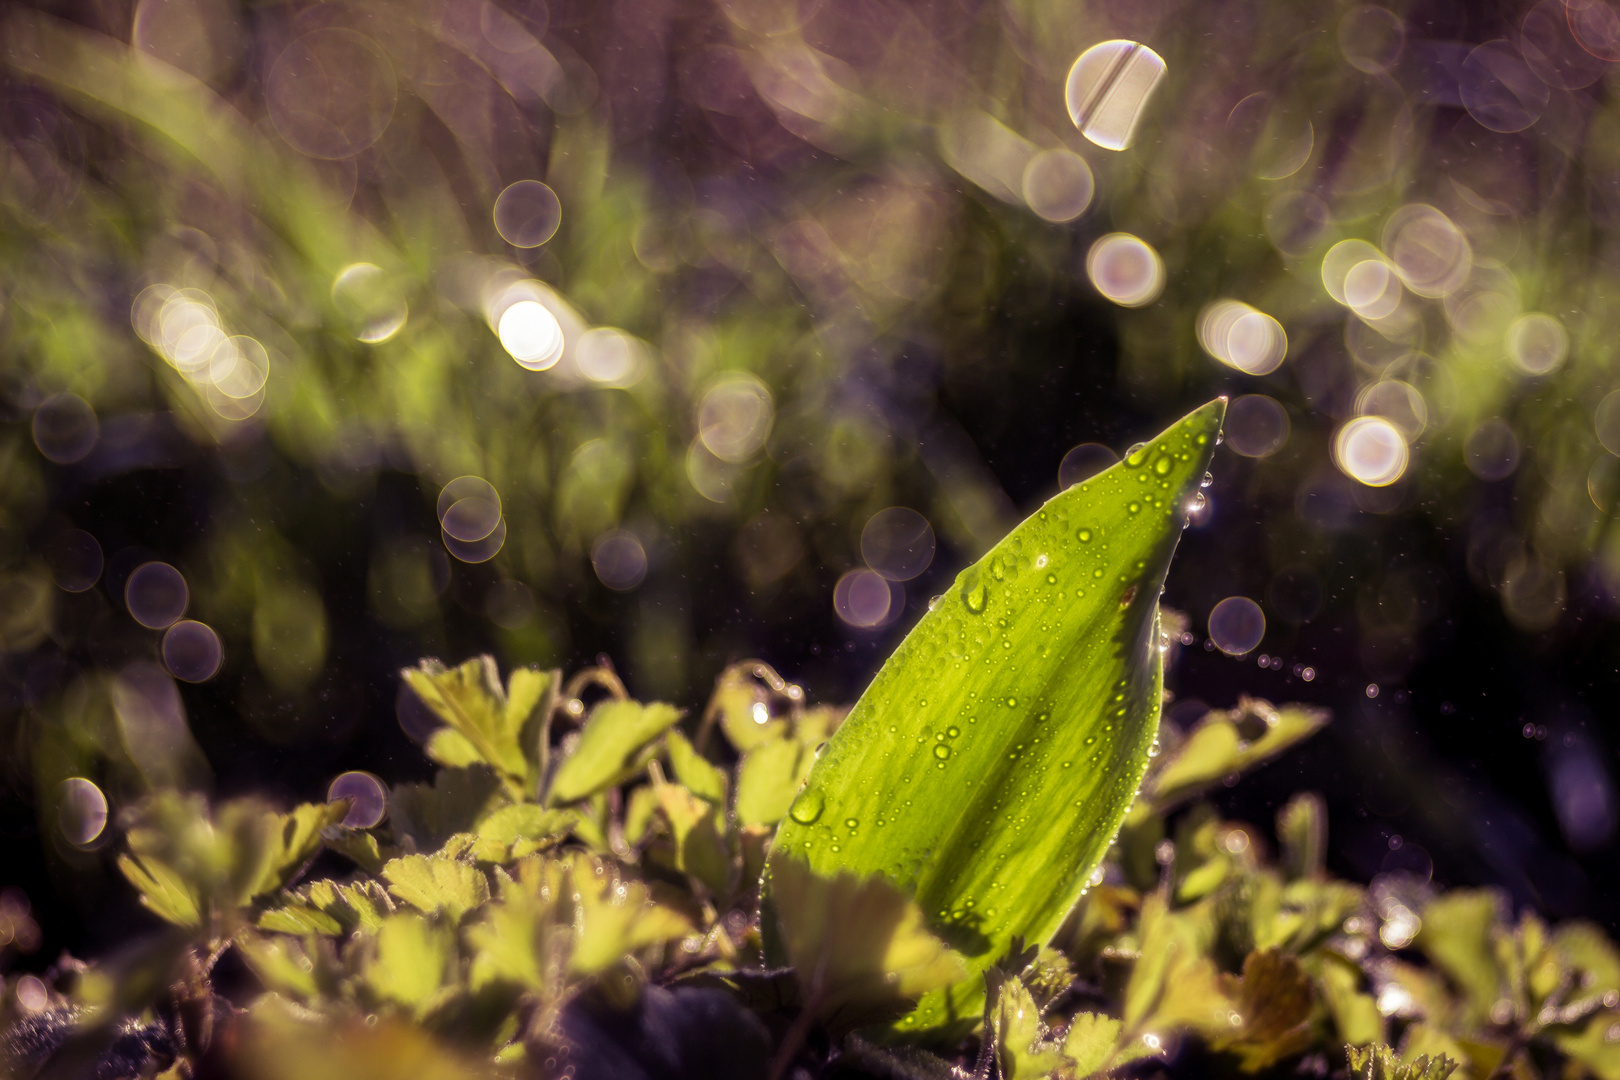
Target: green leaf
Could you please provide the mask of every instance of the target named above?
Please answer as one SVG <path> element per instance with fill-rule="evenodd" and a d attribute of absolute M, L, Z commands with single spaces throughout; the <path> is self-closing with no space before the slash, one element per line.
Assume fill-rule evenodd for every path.
<path fill-rule="evenodd" d="M 249 967 L 266 987 L 307 999 L 316 998 L 320 992 L 314 967 L 303 944 L 294 938 L 282 936 L 268 937 L 244 933 L 236 939 L 235 943 Z"/>
<path fill-rule="evenodd" d="M 627 779 L 639 769 L 640 752 L 659 737 L 679 719 L 681 711 L 665 703 L 644 704 L 627 700 L 607 700 L 596 706 L 589 715 L 573 753 L 558 767 L 547 801 L 552 805 L 576 802 Z"/>
<path fill-rule="evenodd" d="M 159 860 L 144 860 L 121 854 L 116 861 L 120 870 L 138 891 L 143 905 L 168 922 L 185 927 L 196 927 L 201 923 L 200 904 L 196 892 L 174 871 Z"/>
<path fill-rule="evenodd" d="M 1422 923 L 1415 940 L 1416 946 L 1462 990 L 1469 1015 L 1473 1022 L 1482 1024 L 1489 1018 L 1492 1006 L 1505 995 L 1506 988 L 1493 945 L 1494 933 L 1503 921 L 1503 899 L 1494 891 L 1458 889 L 1436 898 L 1422 911 Z"/>
<path fill-rule="evenodd" d="M 678 784 L 657 785 L 659 804 L 671 826 L 675 842 L 675 866 L 700 881 L 712 896 L 725 895 L 730 882 L 731 860 L 725 837 L 723 810 L 711 802 L 697 797 Z"/>
<path fill-rule="evenodd" d="M 1360 1045 L 1383 1041 L 1385 1037 L 1385 1022 L 1374 997 L 1361 989 L 1362 973 L 1354 963 L 1330 952 L 1324 959 L 1318 978 L 1318 984 L 1340 1036 L 1348 1044 Z"/>
<path fill-rule="evenodd" d="M 1220 984 L 1217 971 L 1207 955 L 1214 928 L 1197 917 L 1198 908 L 1170 912 L 1162 894 L 1155 892 L 1144 899 L 1138 923 L 1139 953 L 1125 989 L 1123 1015 L 1125 1030 L 1134 1037 L 1152 1026 L 1159 1028 L 1183 1026 L 1219 1031 L 1226 1025 L 1231 1006 Z"/>
<path fill-rule="evenodd" d="M 735 810 L 740 824 L 774 825 L 784 818 L 814 760 L 814 755 L 794 740 L 776 738 L 758 744 L 744 756 L 738 767 Z"/>
<path fill-rule="evenodd" d="M 334 937 L 344 933 L 344 928 L 337 920 L 316 908 L 306 904 L 294 902 L 268 910 L 261 914 L 256 924 L 259 929 L 277 933 L 301 936 L 316 934 Z"/>
<path fill-rule="evenodd" d="M 1321 796 L 1310 792 L 1294 795 L 1277 814 L 1277 835 L 1282 848 L 1282 863 L 1290 878 L 1296 879 L 1320 877 L 1324 871 L 1326 846 L 1326 808 Z"/>
<path fill-rule="evenodd" d="M 566 837 L 578 819 L 578 814 L 571 810 L 546 809 L 530 802 L 505 806 L 496 810 L 478 823 L 476 834 L 480 840 L 499 846 L 504 853 L 498 861 L 516 859 L 554 845 Z"/>
<path fill-rule="evenodd" d="M 468 746 L 518 792 L 527 791 L 539 774 L 535 752 L 525 752 L 525 729 L 536 706 L 540 703 L 552 681 L 551 675 L 530 669 L 513 672 L 510 692 L 502 689 L 494 659 L 485 655 L 449 669 L 436 660 L 425 660 L 418 668 L 402 671 L 404 679 L 421 700 L 463 740 L 466 746 L 449 737 L 435 737 L 429 742 L 428 753 L 447 765 L 468 765 Z"/>
<path fill-rule="evenodd" d="M 1611 1009 L 1597 1012 L 1582 1025 L 1554 1030 L 1551 1037 L 1558 1049 L 1583 1065 L 1599 1080 L 1620 1080 L 1620 1041 L 1609 1036 L 1620 1023 L 1620 1012 Z"/>
<path fill-rule="evenodd" d="M 1052 1076 L 1066 1062 L 1059 1046 L 1048 1041 L 1048 1031 L 1041 1018 L 1040 1008 L 1024 983 L 1014 975 L 1002 978 L 988 1019 L 993 1030 L 1001 1076 L 1006 1080 L 1023 1080 Z"/>
<path fill-rule="evenodd" d="M 739 753 L 745 753 L 769 740 L 782 737 L 788 725 L 784 719 L 770 717 L 767 691 L 750 673 L 746 665 L 733 665 L 723 672 L 717 683 L 706 712 L 719 718 L 720 725 L 728 740 Z"/>
<path fill-rule="evenodd" d="M 969 969 L 963 958 L 927 930 L 921 909 L 878 874 L 862 880 L 847 872 L 828 879 L 815 873 L 805 861 L 793 857 L 773 860 L 773 884 L 782 948 L 801 981 L 807 1006 L 840 1026 L 857 1027 L 876 1019 L 892 1017 L 926 993 L 940 990 L 963 979 Z"/>
<path fill-rule="evenodd" d="M 584 854 L 576 853 L 569 864 L 578 907 L 576 916 L 577 936 L 569 963 L 570 971 L 586 976 L 606 969 L 625 957 L 651 945 L 683 937 L 695 930 L 691 920 L 671 907 L 653 901 L 646 885 L 640 882 L 621 879 L 614 869 L 600 867 Z"/>
<path fill-rule="evenodd" d="M 261 929 L 300 934 L 318 933 L 336 936 L 359 929 L 375 932 L 394 908 L 384 888 L 375 881 L 364 880 L 345 885 L 322 879 L 291 895 L 288 902 L 261 915 L 258 925 Z"/>
<path fill-rule="evenodd" d="M 675 775 L 681 784 L 694 794 L 718 806 L 725 806 L 727 783 L 725 775 L 721 770 L 699 754 L 688 739 L 679 730 L 670 730 L 665 737 L 666 745 Z"/>
<path fill-rule="evenodd" d="M 1459 1064 L 1442 1054 L 1434 1059 L 1422 1055 L 1409 1063 L 1403 1063 L 1388 1045 L 1371 1045 L 1364 1047 L 1346 1046 L 1351 1075 L 1356 1080 L 1446 1080 Z"/>
<path fill-rule="evenodd" d="M 1179 746 L 1163 755 L 1142 788 L 1154 812 L 1161 812 L 1222 782 L 1227 777 L 1243 771 L 1282 752 L 1318 731 L 1328 720 L 1327 712 L 1299 705 L 1274 706 L 1265 701 L 1243 697 L 1236 709 L 1209 712 L 1193 729 Z"/>
<path fill-rule="evenodd" d="M 418 850 L 437 850 L 453 835 L 470 831 L 493 810 L 506 803 L 502 785 L 488 767 L 481 766 L 469 769 L 447 768 L 439 770 L 432 786 L 416 783 L 394 786 L 389 797 L 390 824 L 395 834 L 410 837 Z"/>
<path fill-rule="evenodd" d="M 898 647 L 828 744 L 780 829 L 765 878 L 769 897 L 780 898 L 774 875 L 786 859 L 807 860 L 816 877 L 883 875 L 918 903 L 932 929 L 962 952 L 973 975 L 1004 955 L 1015 936 L 1039 947 L 1053 936 L 1111 842 L 1146 770 L 1158 723 L 1163 684 L 1157 601 L 1174 549 L 1216 444 L 1224 401 L 1198 410 L 1109 470 L 1054 497 L 959 577 Z M 983 983 L 971 977 L 949 991 L 932 994 L 900 1027 L 910 1030 L 975 1023 L 982 1013 Z"/>
<path fill-rule="evenodd" d="M 659 799 L 656 788 L 651 785 L 639 785 L 631 790 L 625 808 L 623 828 L 624 840 L 631 845 L 639 845 L 645 840 L 651 830 L 657 823 L 656 813 L 659 807 Z"/>
<path fill-rule="evenodd" d="M 1311 1035 L 1308 1025 L 1313 1006 L 1312 985 L 1294 957 L 1272 950 L 1255 950 L 1245 958 L 1241 981 L 1222 976 L 1223 987 L 1235 1001 L 1238 1026 L 1223 1031 L 1214 1041 L 1215 1048 L 1236 1053 L 1245 1072 L 1257 1072 L 1308 1047 Z"/>
<path fill-rule="evenodd" d="M 436 730 L 430 735 L 423 748 L 427 756 L 434 761 L 447 767 L 462 768 L 484 762 L 484 758 L 475 744 L 454 728 L 444 727 Z"/>
<path fill-rule="evenodd" d="M 297 815 L 279 815 L 257 799 L 245 798 L 222 803 L 213 813 L 203 797 L 165 790 L 152 795 L 133 808 L 126 838 L 130 853 L 119 860 L 121 870 L 140 892 L 146 905 L 166 920 L 185 926 L 202 926 L 247 904 L 252 896 L 274 888 L 305 860 L 297 856 L 314 850 L 306 826 L 317 823 L 326 811 L 312 807 L 301 822 Z"/>
<path fill-rule="evenodd" d="M 512 670 L 508 679 L 506 717 L 507 725 L 518 734 L 520 748 L 530 765 L 529 776 L 538 782 L 547 775 L 550 767 L 550 739 L 551 723 L 561 684 L 561 672 L 556 670 L 546 671 L 531 667 L 522 667 Z M 532 798 L 535 791 L 525 793 Z"/>
<path fill-rule="evenodd" d="M 346 802 L 301 805 L 288 814 L 275 815 L 276 829 L 269 851 L 268 865 L 251 892 L 250 896 L 260 896 L 283 888 L 316 855 L 323 843 L 322 831 L 341 822 L 349 809 Z"/>
<path fill-rule="evenodd" d="M 389 916 L 377 933 L 375 954 L 365 972 L 366 981 L 377 996 L 418 1009 L 427 1003 L 443 984 L 453 945 L 453 938 L 449 931 L 417 915 L 408 912 Z"/>
<path fill-rule="evenodd" d="M 1610 992 L 1620 992 L 1620 953 L 1599 927 L 1591 923 L 1577 920 L 1561 924 L 1553 934 L 1552 945 L 1566 967 L 1574 974 L 1574 983 L 1579 988 L 1576 1000 L 1601 1000 Z"/>
<path fill-rule="evenodd" d="M 452 922 L 457 921 L 466 913 L 482 905 L 489 897 L 488 879 L 477 867 L 458 860 L 441 856 L 409 855 L 392 861 L 383 867 L 382 875 L 389 883 L 389 889 L 392 894 L 428 914 L 446 913 Z"/>
<path fill-rule="evenodd" d="M 475 992 L 495 982 L 544 991 L 554 984 L 560 956 L 565 954 L 572 927 L 560 925 L 555 915 L 557 889 L 529 891 L 503 876 L 500 902 L 489 904 L 465 933 L 472 952 L 468 983 Z"/>
<path fill-rule="evenodd" d="M 1073 1063 L 1075 1076 L 1085 1078 L 1102 1071 L 1114 1054 L 1121 1030 L 1121 1021 L 1101 1014 L 1082 1012 L 1073 1017 L 1064 1040 L 1063 1052 Z"/>

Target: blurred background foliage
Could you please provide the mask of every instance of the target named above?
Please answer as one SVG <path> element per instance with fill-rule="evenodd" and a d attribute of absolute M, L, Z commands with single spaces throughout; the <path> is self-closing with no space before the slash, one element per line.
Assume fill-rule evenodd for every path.
<path fill-rule="evenodd" d="M 0 64 L 0 648 L 11 875 L 34 896 L 71 898 L 42 930 L 50 943 L 114 941 L 125 929 L 96 908 L 123 892 L 82 822 L 167 782 L 304 800 L 346 767 L 424 777 L 413 747 L 431 728 L 395 674 L 425 654 L 574 667 L 606 651 L 638 695 L 694 702 L 729 661 L 760 654 L 827 700 L 851 700 L 931 595 L 1043 498 L 1216 392 L 1232 395 L 1226 444 L 1165 599 L 1188 613 L 1172 717 L 1185 724 L 1246 690 L 1333 706 L 1342 722 L 1223 809 L 1262 822 L 1300 784 L 1326 792 L 1339 871 L 1366 879 L 1388 868 L 1498 886 L 1553 913 L 1616 920 L 1614 737 L 1620 416 L 1610 311 L 1620 197 L 1620 15 L 1602 0 L 1367 5 L 1161 0 L 617 0 L 409 0 L 395 4 L 68 0 L 6 5 Z M 1116 77 L 1070 68 L 1089 47 L 1115 38 L 1147 44 L 1166 65 L 1121 151 L 1088 111 Z M 1211 613 L 1235 595 L 1265 618 L 1225 627 Z"/>

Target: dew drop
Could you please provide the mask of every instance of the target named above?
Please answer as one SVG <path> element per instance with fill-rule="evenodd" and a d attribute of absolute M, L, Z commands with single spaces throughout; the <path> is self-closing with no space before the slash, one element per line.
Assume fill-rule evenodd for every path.
<path fill-rule="evenodd" d="M 945 733 L 946 737 L 954 739 L 960 735 L 960 729 L 954 726 L 952 726 L 947 728 Z"/>
<path fill-rule="evenodd" d="M 806 789 L 791 805 L 789 815 L 792 820 L 803 825 L 813 824 L 820 816 L 824 805 L 824 797 L 819 789 Z"/>
<path fill-rule="evenodd" d="M 1171 459 L 1167 456 L 1162 456 L 1155 462 L 1154 469 L 1157 474 L 1161 476 L 1165 476 L 1171 471 L 1172 465 Z"/>
<path fill-rule="evenodd" d="M 1128 511 L 1133 514 L 1139 513 L 1142 508 L 1142 504 L 1137 501 L 1131 501 L 1127 507 Z"/>
<path fill-rule="evenodd" d="M 1007 697 L 1006 702 L 1007 706 L 1011 708 L 1016 708 L 1019 700 L 1015 697 Z"/>
<path fill-rule="evenodd" d="M 845 820 L 845 825 L 848 829 L 853 830 L 857 829 L 859 826 L 859 821 L 855 818 L 850 818 Z"/>
<path fill-rule="evenodd" d="M 933 756 L 941 762 L 947 760 L 951 755 L 953 749 L 949 746 L 942 743 L 934 746 L 933 751 Z"/>
<path fill-rule="evenodd" d="M 1081 528 L 1077 534 L 1077 538 L 1083 543 L 1089 543 L 1093 535 L 1091 528 Z"/>
<path fill-rule="evenodd" d="M 1128 466 L 1133 468 L 1140 467 L 1146 459 L 1147 443 L 1136 443 L 1127 450 L 1125 462 Z"/>
<path fill-rule="evenodd" d="M 1200 487 L 1207 488 L 1213 484 L 1214 480 L 1212 473 L 1206 471 L 1200 483 Z"/>
<path fill-rule="evenodd" d="M 1047 583 L 1050 585 L 1055 585 L 1058 580 L 1055 574 L 1047 574 Z"/>
<path fill-rule="evenodd" d="M 1006 575 L 1006 567 L 1005 562 L 1002 557 L 998 556 L 992 560 L 990 569 L 991 575 L 995 580 L 1000 581 L 1005 579 Z"/>

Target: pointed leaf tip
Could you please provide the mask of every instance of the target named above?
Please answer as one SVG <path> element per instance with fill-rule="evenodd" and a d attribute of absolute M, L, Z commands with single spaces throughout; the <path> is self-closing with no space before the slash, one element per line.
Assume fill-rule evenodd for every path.
<path fill-rule="evenodd" d="M 881 874 L 916 900 L 933 931 L 967 959 L 969 978 L 925 998 L 901 1029 L 972 1024 L 982 1013 L 982 971 L 1005 953 L 1016 936 L 1035 946 L 1049 941 L 1109 845 L 1142 779 L 1158 723 L 1162 683 L 1157 601 L 1173 551 L 1217 444 L 1226 402 L 1217 399 L 1195 411 L 1113 467 L 1057 495 L 957 578 L 891 656 L 817 762 L 778 832 L 770 863 L 802 858 L 816 876 Z"/>

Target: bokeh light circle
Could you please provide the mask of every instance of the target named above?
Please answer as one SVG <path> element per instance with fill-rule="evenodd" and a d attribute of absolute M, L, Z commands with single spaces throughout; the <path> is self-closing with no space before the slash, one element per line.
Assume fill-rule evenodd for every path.
<path fill-rule="evenodd" d="M 331 290 L 332 299 L 356 339 L 366 344 L 380 344 L 397 335 L 407 322 L 409 311 L 408 304 L 395 283 L 381 267 L 368 262 L 357 262 L 345 267 L 335 276 Z"/>
<path fill-rule="evenodd" d="M 764 445 L 774 421 L 774 402 L 769 388 L 752 374 L 735 373 L 725 376 L 706 392 L 699 406 L 697 419 L 700 439 L 709 452 L 722 461 L 738 463 L 748 460 Z"/>
<path fill-rule="evenodd" d="M 1159 255 L 1152 247 L 1137 237 L 1126 233 L 1111 233 L 1098 239 L 1089 250 L 1086 262 L 1087 275 L 1094 287 L 1106 298 L 1121 306 L 1136 307 L 1148 304 L 1157 299 L 1162 291 L 1165 279 L 1164 267 Z"/>
<path fill-rule="evenodd" d="M 559 198 L 548 185 L 536 180 L 524 180 L 508 185 L 496 199 L 493 210 L 494 225 L 502 239 L 515 247 L 526 249 L 540 247 L 554 237 L 560 225 L 561 211 Z"/>
<path fill-rule="evenodd" d="M 1234 656 L 1246 655 L 1259 645 L 1264 636 L 1266 623 L 1262 610 L 1258 604 L 1245 596 L 1231 596 L 1222 600 L 1211 610 L 1207 624 L 1209 639 L 1224 653 Z"/>
<path fill-rule="evenodd" d="M 594 571 L 603 585 L 615 591 L 630 591 L 639 586 L 645 578 L 648 568 L 648 558 L 643 544 L 635 534 L 626 530 L 611 530 L 598 538 L 592 546 L 591 560 Z"/>
<path fill-rule="evenodd" d="M 1594 431 L 1601 445 L 1611 454 L 1620 456 L 1620 390 L 1609 393 L 1601 400 L 1594 414 Z"/>
<path fill-rule="evenodd" d="M 470 564 L 477 564 L 489 561 L 497 555 L 504 546 L 508 530 L 504 516 L 489 535 L 476 541 L 465 541 L 441 530 L 441 540 L 447 551 L 459 561 Z"/>
<path fill-rule="evenodd" d="M 1228 366 L 1251 375 L 1266 375 L 1277 369 L 1287 355 L 1287 336 L 1281 324 L 1271 316 L 1239 301 L 1219 300 L 1202 309 L 1197 324 L 1197 336 L 1205 351 Z"/>
<path fill-rule="evenodd" d="M 1607 0 L 1565 0 L 1564 7 L 1569 27 L 1579 45 L 1593 56 L 1611 63 L 1620 62 L 1620 16 Z"/>
<path fill-rule="evenodd" d="M 1065 96 L 1070 118 L 1082 135 L 1095 144 L 1108 150 L 1121 150 L 1129 146 L 1151 95 L 1166 73 L 1166 65 L 1161 57 L 1145 45 L 1129 40 L 1110 40 L 1090 47 L 1072 64 L 1066 80 Z"/>
<path fill-rule="evenodd" d="M 1369 259 L 1356 264 L 1346 276 L 1344 286 L 1346 305 L 1362 319 L 1372 321 L 1384 319 L 1395 312 L 1401 302 L 1402 290 L 1397 274 L 1384 259 Z"/>
<path fill-rule="evenodd" d="M 444 723 L 408 684 L 401 679 L 396 696 L 395 707 L 396 720 L 406 736 L 416 743 L 425 743 Z"/>
<path fill-rule="evenodd" d="M 1584 48 L 1576 36 L 1571 24 L 1576 17 L 1572 4 L 1567 5 L 1565 0 L 1544 0 L 1526 14 L 1520 25 L 1519 47 L 1524 60 L 1538 78 L 1552 87 L 1565 90 L 1583 89 L 1601 78 L 1608 64 Z"/>
<path fill-rule="evenodd" d="M 640 378 L 648 365 L 647 348 L 643 342 L 613 327 L 596 327 L 581 335 L 576 349 L 575 364 L 586 378 L 603 385 L 624 387 L 632 385 Z"/>
<path fill-rule="evenodd" d="M 1356 409 L 1359 415 L 1382 417 L 1394 425 L 1409 442 L 1415 440 L 1426 430 L 1428 423 L 1428 405 L 1421 393 L 1407 382 L 1394 379 L 1383 379 L 1369 385 L 1356 395 Z"/>
<path fill-rule="evenodd" d="M 501 523 L 502 515 L 498 503 L 483 497 L 474 496 L 457 500 L 446 510 L 441 520 L 441 526 L 446 535 L 465 543 L 475 543 L 489 537 Z"/>
<path fill-rule="evenodd" d="M 347 828 L 366 829 L 376 826 L 384 819 L 387 807 L 387 791 L 381 780 L 369 772 L 356 770 L 342 773 L 329 784 L 326 799 L 328 803 L 346 799 L 350 800 L 350 804 L 341 824 Z"/>
<path fill-rule="evenodd" d="M 1442 211 L 1425 204 L 1408 204 L 1396 210 L 1386 222 L 1381 239 L 1391 263 L 1404 285 L 1419 296 L 1433 298 L 1451 295 L 1466 281 L 1473 263 L 1471 247 L 1465 235 Z"/>
<path fill-rule="evenodd" d="M 239 401 L 251 399 L 262 393 L 267 383 L 270 366 L 269 353 L 260 342 L 249 336 L 238 335 L 226 338 L 217 345 L 209 358 L 206 377 L 212 388 L 225 397 Z"/>
<path fill-rule="evenodd" d="M 1544 375 L 1555 371 L 1563 365 L 1568 353 L 1569 341 L 1567 332 L 1557 319 L 1549 315 L 1532 312 L 1522 316 L 1509 325 L 1506 337 L 1507 356 L 1521 370 L 1530 375 Z"/>
<path fill-rule="evenodd" d="M 1381 74 L 1393 67 L 1401 55 L 1405 41 L 1404 25 L 1399 17 L 1385 7 L 1368 4 L 1351 9 L 1341 18 L 1337 31 L 1337 40 L 1341 52 L 1352 67 L 1369 74 Z"/>
<path fill-rule="evenodd" d="M 82 398 L 75 394 L 64 392 L 49 397 L 35 409 L 31 426 L 33 439 L 41 454 L 53 463 L 67 465 L 83 460 L 94 448 L 99 438 L 100 428 L 94 409 Z"/>
<path fill-rule="evenodd" d="M 1352 270 L 1365 262 L 1382 260 L 1382 253 L 1370 243 L 1357 239 L 1339 241 L 1325 253 L 1321 266 L 1321 277 L 1325 290 L 1340 305 L 1351 306 L 1346 290 L 1347 281 Z"/>
<path fill-rule="evenodd" d="M 442 488 L 436 503 L 436 511 L 441 527 L 447 536 L 465 543 L 474 543 L 490 536 L 502 521 L 502 504 L 498 491 L 486 480 L 476 475 L 465 475 L 452 480 Z"/>
<path fill-rule="evenodd" d="M 860 545 L 862 556 L 873 571 L 890 581 L 908 581 L 923 573 L 932 562 L 935 551 L 935 534 L 930 524 L 923 515 L 909 508 L 896 506 L 887 508 L 873 515 L 862 530 Z"/>
<path fill-rule="evenodd" d="M 374 41 L 350 29 L 328 28 L 310 32 L 292 41 L 275 61 L 265 82 L 265 96 L 271 123 L 286 142 L 305 156 L 320 159 L 351 158 L 377 141 L 393 117 L 398 96 L 394 70 L 386 54 Z"/>
<path fill-rule="evenodd" d="M 1280 403 L 1266 395 L 1245 395 L 1233 399 L 1229 405 L 1223 427 L 1226 445 L 1239 455 L 1252 458 L 1264 458 L 1280 450 L 1288 441 L 1291 425 L 1286 411 Z"/>
<path fill-rule="evenodd" d="M 161 651 L 165 666 L 174 677 L 186 682 L 199 683 L 209 680 L 218 672 L 223 660 L 223 649 L 217 633 L 209 626 L 199 621 L 182 619 L 172 624 L 164 634 Z"/>
<path fill-rule="evenodd" d="M 104 793 L 93 781 L 80 777 L 71 777 L 61 782 L 57 789 L 58 822 L 63 834 L 70 843 L 79 847 L 88 847 L 102 835 L 109 817 L 109 806 Z"/>
<path fill-rule="evenodd" d="M 1549 88 L 1530 68 L 1512 42 L 1499 39 L 1481 44 L 1471 51 L 1463 63 L 1458 80 L 1459 90 L 1463 104 L 1475 121 L 1489 130 L 1500 133 L 1514 133 L 1531 127 L 1541 116 L 1549 101 Z"/>
<path fill-rule="evenodd" d="M 841 576 L 835 586 L 833 600 L 835 612 L 842 621 L 851 626 L 862 629 L 872 629 L 884 625 L 897 613 L 899 587 L 870 569 L 856 569 Z"/>
<path fill-rule="evenodd" d="M 1082 157 L 1064 148 L 1056 148 L 1037 153 L 1030 158 L 1023 171 L 1021 186 L 1023 198 L 1032 211 L 1045 220 L 1054 223 L 1065 223 L 1080 217 L 1090 205 L 1095 192 L 1095 180 L 1090 167 Z"/>
<path fill-rule="evenodd" d="M 59 588 L 72 593 L 83 592 L 93 587 L 100 578 L 104 565 L 103 551 L 93 535 L 80 529 L 67 529 L 53 538 L 46 554 L 53 578 Z"/>
<path fill-rule="evenodd" d="M 1059 487 L 1063 490 L 1085 481 L 1107 469 L 1119 461 L 1119 456 L 1110 448 L 1100 443 L 1083 443 L 1073 448 L 1066 453 L 1059 465 Z"/>
<path fill-rule="evenodd" d="M 1363 416 L 1351 420 L 1340 429 L 1333 441 L 1333 456 L 1338 468 L 1348 476 L 1370 487 L 1382 487 L 1397 482 L 1406 471 L 1409 461 L 1409 448 L 1406 438 L 1395 425 L 1383 417 Z"/>
<path fill-rule="evenodd" d="M 165 629 L 181 618 L 189 602 L 189 590 L 183 575 L 174 567 L 164 562 L 152 561 L 138 566 L 129 576 L 125 584 L 124 595 L 127 609 L 137 622 L 150 629 Z"/>
<path fill-rule="evenodd" d="M 558 319 L 546 306 L 535 300 L 520 300 L 507 307 L 500 317 L 497 329 L 497 335 L 503 347 L 520 365 L 530 370 L 541 371 L 553 367 L 561 357 L 564 349 L 565 337 Z"/>

